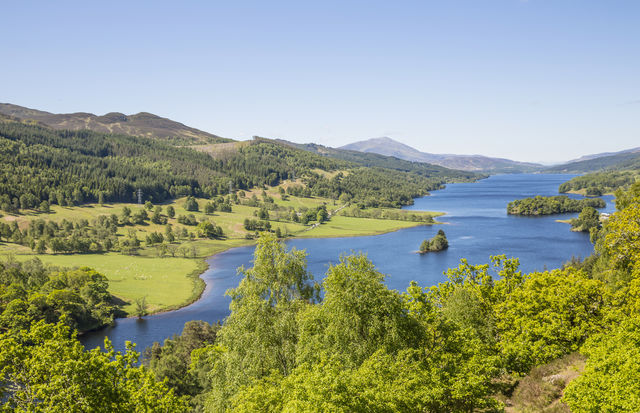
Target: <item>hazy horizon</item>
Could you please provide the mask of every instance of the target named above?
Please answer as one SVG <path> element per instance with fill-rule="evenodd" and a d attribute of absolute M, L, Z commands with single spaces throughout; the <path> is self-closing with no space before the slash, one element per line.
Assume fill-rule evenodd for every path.
<path fill-rule="evenodd" d="M 48 3 L 11 3 L 4 6 L 7 18 L 0 31 L 6 41 L 1 47 L 6 58 L 0 69 L 4 81 L 0 101 L 55 113 L 90 112 L 99 115 L 114 111 L 126 113 L 150 112 L 217 135 L 243 140 L 255 135 L 335 147 L 384 135 L 428 153 L 478 154 L 530 162 L 556 163 L 595 153 L 614 152 L 638 146 L 640 135 L 640 27 L 637 23 L 640 4 L 631 0 L 612 3 L 572 0 L 563 3 L 513 0 L 479 2 L 470 0 L 447 2 L 325 2 L 321 3 L 271 2 L 213 3 L 175 6 L 172 2 Z"/>

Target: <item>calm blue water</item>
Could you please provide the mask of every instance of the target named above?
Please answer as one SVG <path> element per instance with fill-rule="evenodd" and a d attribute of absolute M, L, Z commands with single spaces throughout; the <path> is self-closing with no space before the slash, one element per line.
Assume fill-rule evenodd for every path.
<path fill-rule="evenodd" d="M 287 246 L 306 250 L 308 254 L 308 268 L 317 280 L 321 279 L 331 263 L 336 263 L 341 254 L 356 251 L 365 252 L 382 273 L 388 274 L 386 282 L 390 288 L 404 290 L 413 279 L 424 287 L 446 280 L 443 273 L 447 268 L 458 266 L 460 258 L 467 258 L 472 264 L 488 263 L 490 255 L 505 254 L 509 257 L 518 257 L 525 272 L 556 268 L 573 256 L 585 257 L 594 251 L 587 234 L 571 232 L 569 225 L 555 222 L 556 219 L 567 219 L 578 214 L 570 214 L 542 217 L 519 217 L 506 215 L 506 204 L 514 199 L 538 195 L 557 195 L 558 186 L 575 175 L 496 175 L 476 183 L 448 185 L 446 189 L 435 192 L 430 196 L 417 199 L 408 209 L 447 212 L 445 216 L 438 218 L 444 225 L 422 226 L 376 236 L 324 239 L 298 239 L 287 242 Z M 125 340 L 136 342 L 139 350 L 180 332 L 187 321 L 200 320 L 211 322 L 224 319 L 228 314 L 229 299 L 223 295 L 226 290 L 236 286 L 239 280 L 235 270 L 241 265 L 249 266 L 254 247 L 244 247 L 231 250 L 208 259 L 210 267 L 202 276 L 207 286 L 200 301 L 182 309 L 141 319 L 121 319 L 113 326 L 87 335 L 81 339 L 89 349 L 101 345 L 106 335 L 111 339 L 116 349 L 123 350 Z M 438 229 L 443 229 L 449 240 L 449 249 L 442 252 L 423 255 L 415 253 L 422 241 L 435 235 Z M 614 207 L 610 197 L 603 197 L 608 201 L 604 212 L 613 212 Z"/>

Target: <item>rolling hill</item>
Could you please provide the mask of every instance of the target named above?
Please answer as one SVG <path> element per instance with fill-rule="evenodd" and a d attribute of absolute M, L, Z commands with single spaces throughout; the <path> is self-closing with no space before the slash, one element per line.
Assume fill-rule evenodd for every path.
<path fill-rule="evenodd" d="M 0 114 L 7 115 L 24 121 L 31 120 L 58 130 L 91 130 L 96 132 L 151 137 L 182 145 L 219 143 L 232 141 L 229 139 L 223 138 L 185 125 L 181 123 L 146 112 L 129 115 L 113 112 L 100 116 L 94 114 L 82 112 L 63 114 L 55 114 L 6 103 L 0 103 Z"/>
<path fill-rule="evenodd" d="M 324 156 L 354 163 L 366 167 L 375 167 L 415 173 L 425 176 L 443 176 L 463 180 L 472 180 L 486 177 L 486 175 L 476 173 L 468 171 L 457 170 L 429 163 L 405 160 L 395 156 L 389 155 L 383 155 L 371 152 L 361 152 L 352 150 L 333 148 L 313 143 L 301 144 L 279 139 L 273 141 L 283 145 L 293 147 Z"/>
<path fill-rule="evenodd" d="M 543 172 L 556 173 L 583 173 L 596 172 L 606 170 L 619 170 L 640 169 L 640 148 L 636 148 L 613 153 L 608 153 L 583 156 L 577 160 L 548 168 Z"/>
<path fill-rule="evenodd" d="M 371 153 L 375 153 L 383 155 L 392 156 L 409 161 L 418 162 L 423 162 L 441 166 L 446 168 L 477 172 L 496 173 L 509 173 L 530 172 L 540 170 L 542 165 L 531 163 L 520 162 L 502 158 L 495 158 L 478 155 L 431 154 L 419 151 L 416 149 L 387 137 L 382 137 L 356 142 L 340 147 L 340 149 Z"/>
<path fill-rule="evenodd" d="M 630 153 L 640 153 L 640 147 L 635 147 L 637 148 L 633 148 L 625 150 L 614 152 L 606 152 L 594 154 L 590 154 L 582 156 L 576 159 L 571 160 L 565 163 L 571 163 L 590 160 L 603 157 L 613 156 L 621 154 Z"/>

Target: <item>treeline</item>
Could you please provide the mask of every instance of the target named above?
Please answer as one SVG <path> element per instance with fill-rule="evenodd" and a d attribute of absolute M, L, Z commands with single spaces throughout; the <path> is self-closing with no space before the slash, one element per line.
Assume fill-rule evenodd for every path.
<path fill-rule="evenodd" d="M 544 170 L 547 173 L 584 173 L 608 170 L 625 170 L 632 169 L 636 170 L 640 169 L 640 153 L 636 152 L 624 152 L 612 155 L 604 156 L 586 160 L 573 162 L 550 167 Z"/>
<path fill-rule="evenodd" d="M 413 198 L 421 196 L 428 195 L 429 191 L 443 188 L 446 181 L 442 178 L 426 178 L 415 173 L 390 170 L 374 167 L 368 168 L 358 168 L 350 170 L 347 175 L 339 174 L 329 179 L 317 174 L 310 174 L 309 178 L 305 179 L 305 183 L 311 190 L 312 195 L 335 199 L 339 199 L 343 194 L 366 207 L 391 207 L 396 208 L 413 203 Z"/>
<path fill-rule="evenodd" d="M 605 201 L 600 198 L 574 199 L 562 195 L 560 196 L 539 196 L 515 200 L 509 203 L 507 207 L 507 213 L 514 215 L 545 215 L 567 213 L 578 212 L 582 211 L 584 207 L 599 208 L 604 208 L 606 205 Z"/>
<path fill-rule="evenodd" d="M 142 207 L 135 211 L 125 205 L 120 214 L 101 215 L 90 222 L 84 218 L 73 222 L 63 219 L 59 222 L 40 218 L 29 221 L 28 227 L 21 230 L 16 221 L 8 223 L 0 221 L 0 241 L 5 241 L 26 246 L 39 254 L 48 252 L 57 253 L 97 253 L 113 251 L 119 251 L 126 254 L 135 254 L 142 244 L 142 240 L 138 239 L 135 228 L 128 228 L 127 234 L 121 237 L 117 233 L 119 227 L 148 224 L 149 221 L 156 224 L 165 226 L 164 233 L 154 232 L 148 234 L 145 239 L 146 246 L 163 246 L 158 251 L 161 255 L 170 254 L 174 256 L 178 253 L 186 257 L 190 251 L 170 244 L 177 240 L 192 240 L 198 237 L 213 239 L 224 239 L 223 229 L 210 220 L 204 219 L 199 222 L 193 214 L 177 216 L 177 221 L 181 224 L 195 227 L 193 231 L 189 231 L 184 227 L 174 229 L 168 222 L 168 217 L 174 215 L 172 206 L 167 207 L 168 216 L 162 214 L 162 207 L 148 203 L 148 207 Z M 153 215 L 149 216 L 147 209 L 154 209 Z"/>
<path fill-rule="evenodd" d="M 367 167 L 377 167 L 385 169 L 390 169 L 405 172 L 411 172 L 426 177 L 439 177 L 447 179 L 454 179 L 458 182 L 472 181 L 489 176 L 466 171 L 452 169 L 428 163 L 408 161 L 391 156 L 387 156 L 369 152 L 363 152 L 332 148 L 316 144 L 298 144 L 285 141 L 277 140 L 275 141 L 285 145 L 295 147 L 327 157 L 339 159 Z"/>
<path fill-rule="evenodd" d="M 587 196 L 600 196 L 606 193 L 614 192 L 616 190 L 625 188 L 633 184 L 636 180 L 637 173 L 632 171 L 611 171 L 605 172 L 593 173 L 575 177 L 564 183 L 559 186 L 559 193 L 565 193 L 572 191 L 579 191 L 584 190 Z"/>
<path fill-rule="evenodd" d="M 417 222 L 433 223 L 434 219 L 431 215 L 423 213 L 417 213 L 406 210 L 393 210 L 376 208 L 364 209 L 357 205 L 352 205 L 339 211 L 339 215 L 350 217 L 393 220 Z"/>
<path fill-rule="evenodd" d="M 60 131 L 4 119 L 0 123 L 0 208 L 9 212 L 43 207 L 43 202 L 65 206 L 77 205 L 89 202 L 130 202 L 137 199 L 136 191 L 141 190 L 144 199 L 156 202 L 188 195 L 210 198 L 216 195 L 263 185 L 276 185 L 286 179 L 301 177 L 310 188 L 312 195 L 337 199 L 344 193 L 369 205 L 398 206 L 410 203 L 412 197 L 423 195 L 429 190 L 439 188 L 444 182 L 459 179 L 474 179 L 477 175 L 455 171 L 431 171 L 418 164 L 406 170 L 362 167 L 357 163 L 327 157 L 261 139 L 239 146 L 233 154 L 215 159 L 208 154 L 146 138 L 105 134 L 89 131 Z M 323 177 L 318 171 L 350 170 L 349 174 L 331 179 Z"/>
<path fill-rule="evenodd" d="M 76 411 L 107 412 L 117 411 L 137 413 L 160 412 L 186 412 L 189 407 L 188 398 L 176 396 L 175 392 L 164 383 L 156 380 L 152 372 L 137 363 L 139 355 L 130 342 L 126 343 L 127 350 L 123 353 L 115 351 L 109 340 L 105 340 L 103 352 L 99 347 L 87 352 L 76 337 L 76 332 L 63 323 L 53 324 L 42 321 L 31 323 L 29 328 L 0 333 L 0 368 L 3 378 L 0 388 L 2 394 L 1 409 L 8 412 L 23 413 L 38 411 L 47 412 Z"/>
<path fill-rule="evenodd" d="M 240 204 L 258 208 L 254 213 L 257 219 L 245 219 L 244 228 L 250 231 L 271 231 L 271 225 L 268 220 L 283 222 L 301 223 L 305 225 L 315 221 L 321 223 L 329 219 L 329 213 L 325 204 L 310 208 L 302 206 L 297 209 L 292 206 L 284 206 L 276 204 L 273 198 L 267 195 L 263 189 L 261 201 L 254 193 L 248 200 L 243 191 L 237 201 Z M 286 191 L 280 187 L 282 199 L 286 200 L 289 194 L 301 197 L 311 197 L 311 190 L 307 187 L 300 185 L 294 185 L 288 187 Z"/>
<path fill-rule="evenodd" d="M 56 323 L 61 320 L 69 326 L 81 332 L 101 327 L 110 324 L 116 314 L 122 315 L 112 302 L 108 287 L 108 281 L 106 277 L 87 267 L 73 270 L 45 267 L 38 258 L 22 263 L 10 259 L 0 263 L 0 331 L 5 332 L 16 331 L 27 328 L 33 323 L 41 320 L 47 323 Z"/>

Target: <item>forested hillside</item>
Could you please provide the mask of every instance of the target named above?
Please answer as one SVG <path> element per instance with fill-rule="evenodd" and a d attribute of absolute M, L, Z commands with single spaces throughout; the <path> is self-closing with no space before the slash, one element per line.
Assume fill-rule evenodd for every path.
<path fill-rule="evenodd" d="M 632 152 L 623 152 L 611 155 L 605 156 L 579 161 L 572 162 L 547 168 L 543 172 L 552 173 L 583 173 L 596 172 L 606 170 L 615 170 L 636 169 L 640 169 L 640 153 L 637 149 Z"/>
<path fill-rule="evenodd" d="M 488 175 L 453 169 L 429 163 L 405 160 L 398 157 L 385 155 L 369 152 L 361 152 L 352 150 L 332 148 L 312 143 L 308 144 L 299 144 L 282 140 L 276 140 L 276 142 L 325 156 L 352 162 L 369 167 L 380 167 L 402 171 L 409 171 L 426 176 L 432 176 L 453 177 L 458 180 L 466 180 L 473 179 L 478 176 L 488 176 Z"/>
<path fill-rule="evenodd" d="M 110 201 L 129 202 L 136 199 L 135 192 L 140 188 L 144 199 L 156 202 L 187 195 L 210 197 L 233 190 L 246 189 L 261 185 L 276 185 L 283 180 L 295 176 L 303 179 L 311 194 L 337 199 L 344 194 L 351 199 L 373 206 L 399 206 L 411 203 L 413 197 L 424 195 L 430 190 L 440 188 L 446 181 L 475 179 L 476 175 L 447 170 L 428 171 L 421 167 L 398 169 L 380 167 L 368 168 L 361 164 L 322 156 L 265 140 L 255 140 L 239 149 L 230 156 L 217 158 L 205 153 L 148 138 L 98 133 L 86 130 L 78 131 L 55 130 L 38 125 L 27 124 L 5 118 L 0 124 L 0 208 L 8 212 L 38 208 L 43 203 L 63 205 L 77 205 L 87 202 Z M 317 171 L 345 171 L 330 178 Z"/>
<path fill-rule="evenodd" d="M 640 174 L 640 165 L 636 169 L 616 171 L 598 172 L 575 177 L 559 186 L 559 193 L 574 192 L 589 196 L 599 196 L 608 193 L 612 193 L 619 189 L 625 189 L 635 182 Z"/>

